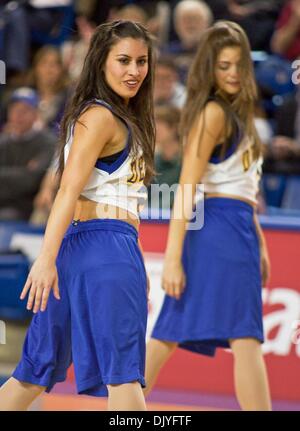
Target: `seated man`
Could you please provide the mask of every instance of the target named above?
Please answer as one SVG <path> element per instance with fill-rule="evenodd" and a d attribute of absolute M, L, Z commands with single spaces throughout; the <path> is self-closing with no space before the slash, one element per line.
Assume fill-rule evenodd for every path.
<path fill-rule="evenodd" d="M 202 1 L 192 0 L 179 1 L 174 10 L 174 28 L 179 40 L 171 42 L 162 49 L 163 54 L 173 56 L 177 69 L 178 69 L 181 82 L 185 83 L 188 71 L 197 50 L 199 41 L 203 32 L 210 26 L 213 20 L 213 15 L 208 5 Z"/>
<path fill-rule="evenodd" d="M 38 98 L 34 90 L 25 87 L 17 89 L 12 95 L 8 107 L 8 118 L 0 137 L 0 220 L 29 220 L 32 210 L 34 197 L 39 189 L 40 183 L 52 158 L 55 149 L 56 137 L 48 131 L 37 126 L 38 122 Z"/>
<path fill-rule="evenodd" d="M 300 92 L 298 89 L 297 93 L 292 95 L 287 98 L 276 114 L 276 126 L 275 135 L 270 144 L 266 146 L 266 151 L 263 170 L 264 170 L 263 183 L 268 205 L 275 206 L 291 210 L 300 210 L 300 108 Z"/>
<path fill-rule="evenodd" d="M 298 89 L 297 93 L 293 94 L 286 98 L 282 106 L 278 110 L 275 118 L 276 122 L 275 135 L 271 143 L 267 148 L 264 165 L 264 172 L 268 173 L 286 175 L 300 175 L 300 130 L 299 126 L 300 116 L 300 92 Z"/>

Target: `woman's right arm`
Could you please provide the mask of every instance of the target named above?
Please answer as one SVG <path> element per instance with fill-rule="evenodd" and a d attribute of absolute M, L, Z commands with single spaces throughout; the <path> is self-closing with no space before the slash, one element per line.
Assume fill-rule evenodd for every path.
<path fill-rule="evenodd" d="M 41 251 L 37 259 L 32 267 L 21 295 L 23 300 L 30 289 L 27 307 L 30 310 L 34 304 L 33 312 L 36 313 L 40 309 L 44 312 L 51 289 L 53 288 L 55 297 L 59 299 L 58 279 L 55 263 L 64 234 L 72 219 L 74 213 L 76 202 L 80 194 L 88 180 L 96 161 L 105 145 L 111 140 L 115 129 L 115 121 L 110 111 L 103 107 L 94 106 L 81 115 L 80 120 L 81 124 L 77 122 L 75 128 L 73 142 L 60 184 L 47 224 Z"/>
<path fill-rule="evenodd" d="M 218 142 L 222 139 L 225 128 L 225 115 L 223 110 L 218 103 L 212 101 L 207 104 L 205 108 L 196 120 L 187 139 L 187 143 L 184 150 L 183 161 L 179 183 L 175 199 L 170 223 L 164 264 L 163 277 L 163 288 L 168 295 L 179 299 L 185 284 L 185 277 L 182 266 L 181 261 L 184 240 L 187 226 L 191 216 L 194 203 L 194 199 L 197 186 L 200 182 L 214 148 Z"/>

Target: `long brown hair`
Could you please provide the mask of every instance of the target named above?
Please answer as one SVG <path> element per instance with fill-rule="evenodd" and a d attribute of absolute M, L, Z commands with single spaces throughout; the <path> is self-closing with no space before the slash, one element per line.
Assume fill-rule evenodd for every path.
<path fill-rule="evenodd" d="M 218 21 L 211 27 L 204 32 L 201 38 L 195 58 L 188 75 L 187 86 L 187 99 L 182 113 L 180 126 L 181 134 L 181 141 L 183 142 L 187 136 L 197 116 L 204 108 L 210 97 L 212 97 L 219 101 L 225 112 L 227 123 L 233 127 L 236 121 L 241 128 L 243 133 L 253 139 L 254 143 L 254 155 L 257 158 L 261 152 L 261 145 L 254 124 L 254 115 L 255 103 L 257 99 L 257 92 L 251 56 L 250 46 L 246 35 L 242 28 L 236 23 L 229 21 Z M 219 97 L 218 94 L 215 77 L 215 67 L 218 55 L 225 47 L 239 47 L 241 50 L 241 62 L 240 66 L 241 90 L 237 95 L 228 100 Z"/>
<path fill-rule="evenodd" d="M 149 182 L 154 172 L 153 166 L 155 142 L 155 130 L 153 108 L 154 55 L 153 50 L 153 38 L 150 34 L 141 24 L 130 21 L 121 20 L 102 24 L 95 29 L 78 83 L 73 96 L 68 105 L 61 123 L 61 144 L 59 150 L 59 172 L 61 176 L 64 165 L 64 151 L 70 126 L 77 120 L 85 107 L 95 99 L 101 99 L 111 105 L 115 113 L 127 122 L 131 130 L 130 150 L 134 156 L 138 154 L 138 149 L 142 147 L 146 168 L 145 183 Z M 129 102 L 126 107 L 123 99 L 113 91 L 106 81 L 104 73 L 104 68 L 107 57 L 113 45 L 123 38 L 143 39 L 148 47 L 148 61 L 149 65 L 148 72 L 138 92 Z"/>

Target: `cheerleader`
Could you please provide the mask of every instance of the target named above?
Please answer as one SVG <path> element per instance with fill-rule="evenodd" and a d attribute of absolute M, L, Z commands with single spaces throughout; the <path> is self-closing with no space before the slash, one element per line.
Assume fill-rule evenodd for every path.
<path fill-rule="evenodd" d="M 169 231 L 164 264 L 162 283 L 166 296 L 147 348 L 146 368 L 147 394 L 153 385 L 160 369 L 177 347 L 198 353 L 213 356 L 217 348 L 231 348 L 234 358 L 234 379 L 237 398 L 243 410 L 269 410 L 271 407 L 267 375 L 261 348 L 263 342 L 262 305 L 261 288 L 268 278 L 269 262 L 266 244 L 256 216 L 256 198 L 262 161 L 259 140 L 254 127 L 253 116 L 256 90 L 248 40 L 242 28 L 233 22 L 219 21 L 203 34 L 188 80 L 188 96 L 183 112 L 181 124 L 182 137 L 185 142 L 183 163 Z M 193 229 L 196 218 L 188 223 L 195 202 L 194 198 L 199 182 L 204 185 L 204 223 L 202 228 Z M 197 202 L 197 210 L 201 211 L 202 206 Z"/>
<path fill-rule="evenodd" d="M 118 21 L 101 25 L 95 30 L 79 81 L 72 100 L 67 109 L 62 124 L 63 139 L 60 154 L 61 181 L 47 225 L 41 253 L 33 265 L 21 295 L 23 300 L 29 291 L 28 309 L 33 309 L 34 315 L 25 340 L 22 357 L 11 377 L 0 390 L 0 410 L 24 410 L 44 391 L 49 392 L 57 382 L 64 382 L 68 368 L 73 361 L 78 393 L 96 396 L 108 396 L 108 410 L 145 410 L 145 403 L 142 387 L 144 387 L 145 338 L 147 314 L 147 278 L 138 239 L 139 209 L 146 196 L 144 182 L 148 181 L 153 171 L 154 142 L 155 138 L 152 99 L 153 75 L 153 52 L 151 35 L 140 25 L 129 21 Z"/>

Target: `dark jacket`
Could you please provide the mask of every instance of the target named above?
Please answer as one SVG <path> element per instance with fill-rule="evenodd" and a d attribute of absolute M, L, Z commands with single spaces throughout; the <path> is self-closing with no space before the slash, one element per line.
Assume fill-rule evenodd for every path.
<path fill-rule="evenodd" d="M 41 181 L 50 163 L 55 150 L 56 138 L 49 130 L 40 130 L 38 131 L 31 131 L 25 135 L 20 137 L 13 137 L 9 134 L 3 132 L 0 136 L 0 219 L 21 220 L 28 220 L 32 211 L 34 198 L 39 189 Z"/>

